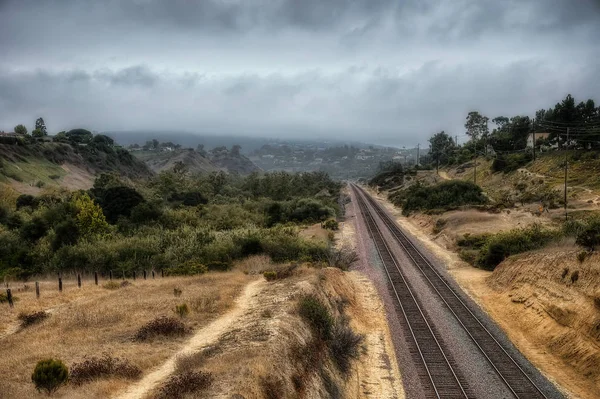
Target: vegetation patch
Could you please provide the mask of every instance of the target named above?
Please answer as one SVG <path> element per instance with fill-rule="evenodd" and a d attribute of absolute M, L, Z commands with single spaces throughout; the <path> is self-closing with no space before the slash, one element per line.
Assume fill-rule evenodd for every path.
<path fill-rule="evenodd" d="M 60 387 L 68 382 L 69 371 L 66 365 L 61 360 L 49 358 L 51 359 L 40 360 L 36 365 L 31 377 L 32 381 L 39 392 L 44 391 L 49 395 L 50 395 L 57 391 Z"/>
<path fill-rule="evenodd" d="M 27 313 L 19 313 L 18 318 L 21 322 L 21 327 L 25 328 L 32 325 L 37 324 L 49 317 L 49 314 L 44 311 L 37 311 L 39 312 Z"/>
<path fill-rule="evenodd" d="M 443 210 L 447 210 L 466 205 L 482 205 L 488 202 L 479 186 L 467 181 L 448 181 L 430 186 L 426 186 L 420 183 L 415 184 L 409 187 L 405 190 L 395 192 L 388 197 L 394 205 L 401 207 L 404 215 L 409 215 L 412 211 Z"/>
<path fill-rule="evenodd" d="M 187 330 L 184 324 L 179 320 L 173 317 L 161 316 L 151 321 L 139 329 L 135 336 L 136 341 L 144 341 L 157 336 L 181 336 L 186 334 Z"/>
<path fill-rule="evenodd" d="M 530 227 L 503 232 L 488 236 L 484 244 L 481 248 L 476 264 L 485 269 L 492 270 L 505 259 L 510 256 L 516 254 L 541 248 L 562 236 L 561 232 L 542 228 L 541 226 L 536 224 Z"/>
<path fill-rule="evenodd" d="M 209 388 L 213 381 L 213 377 L 210 373 L 202 372 L 187 371 L 171 376 L 160 388 L 156 396 L 157 399 L 175 399 L 182 398 L 189 394 L 200 392 Z"/>
<path fill-rule="evenodd" d="M 309 295 L 302 298 L 299 303 L 299 314 L 307 323 L 318 337 L 323 340 L 329 340 L 332 336 L 334 324 L 334 320 L 326 306 L 315 296 Z"/>
<path fill-rule="evenodd" d="M 138 379 L 142 374 L 141 369 L 136 366 L 131 364 L 128 360 L 104 354 L 102 357 L 93 357 L 85 358 L 82 362 L 75 363 L 71 366 L 70 375 L 70 379 L 73 384 L 80 385 L 97 379 L 115 377 L 129 379 Z"/>

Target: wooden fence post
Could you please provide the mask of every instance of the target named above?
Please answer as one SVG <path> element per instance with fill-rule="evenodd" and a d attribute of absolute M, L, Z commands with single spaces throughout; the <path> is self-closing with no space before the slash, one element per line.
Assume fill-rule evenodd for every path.
<path fill-rule="evenodd" d="M 94 277 L 95 285 L 98 285 L 98 273 L 96 270 L 94 273 Z"/>
<path fill-rule="evenodd" d="M 153 269 L 152 271 L 152 279 L 156 278 L 155 277 L 155 273 Z"/>
<path fill-rule="evenodd" d="M 164 269 L 161 269 L 161 277 L 164 278 Z"/>
<path fill-rule="evenodd" d="M 7 295 L 7 299 L 10 307 L 13 308 L 14 306 L 14 304 L 11 289 L 8 288 L 6 291 Z"/>
<path fill-rule="evenodd" d="M 145 281 L 147 277 L 147 271 L 145 270 L 143 270 L 143 277 Z"/>
<path fill-rule="evenodd" d="M 78 288 L 81 288 L 81 284 L 82 284 L 81 280 L 81 276 L 78 272 L 77 277 Z"/>
<path fill-rule="evenodd" d="M 112 282 L 113 277 L 113 273 L 111 269 L 109 272 L 109 278 Z"/>
<path fill-rule="evenodd" d="M 62 292 L 63 288 L 63 286 L 62 277 L 60 277 L 58 278 L 59 288 L 59 292 Z"/>
<path fill-rule="evenodd" d="M 125 272 L 123 269 L 122 274 L 122 280 L 125 280 Z"/>
<path fill-rule="evenodd" d="M 39 283 L 37 280 L 35 283 L 36 294 L 36 298 L 40 299 L 40 292 Z"/>
<path fill-rule="evenodd" d="M 136 278 L 136 271 L 133 271 L 133 279 L 135 282 Z"/>

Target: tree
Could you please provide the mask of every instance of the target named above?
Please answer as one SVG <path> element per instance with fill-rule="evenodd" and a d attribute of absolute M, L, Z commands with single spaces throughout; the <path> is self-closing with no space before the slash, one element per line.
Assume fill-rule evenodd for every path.
<path fill-rule="evenodd" d="M 42 117 L 40 117 L 36 120 L 35 125 L 35 130 L 39 130 L 40 133 L 38 134 L 42 134 L 38 137 L 42 137 L 47 135 L 47 129 L 44 121 Z"/>
<path fill-rule="evenodd" d="M 455 144 L 451 137 L 443 131 L 435 134 L 429 139 L 430 147 L 430 154 L 431 159 L 435 165 L 446 162 L 453 151 L 455 147 Z"/>
<path fill-rule="evenodd" d="M 28 132 L 27 128 L 22 124 L 20 124 L 14 127 L 14 132 L 17 134 L 26 135 Z"/>
<path fill-rule="evenodd" d="M 105 189 L 98 192 L 94 191 L 94 195 L 98 194 L 98 200 L 105 215 L 107 220 L 111 223 L 116 223 L 121 215 L 122 216 L 129 217 L 133 208 L 145 201 L 141 194 L 134 189 L 126 186 L 118 186 Z"/>
<path fill-rule="evenodd" d="M 472 140 L 476 141 L 480 139 L 487 139 L 488 134 L 489 130 L 487 125 L 489 118 L 482 115 L 475 111 L 468 113 L 466 120 L 465 126 L 466 130 L 466 134 L 470 136 Z"/>
<path fill-rule="evenodd" d="M 69 374 L 67 366 L 60 360 L 56 359 L 45 359 L 38 362 L 31 376 L 33 382 L 37 390 L 40 391 L 44 390 L 49 396 L 63 385 L 67 383 Z"/>
<path fill-rule="evenodd" d="M 41 129 L 40 129 L 37 128 L 32 131 L 32 136 L 37 138 L 41 138 L 45 136 L 45 135 Z"/>
<path fill-rule="evenodd" d="M 91 238 L 104 234 L 108 231 L 108 224 L 104 215 L 101 207 L 93 201 L 87 193 L 76 193 L 72 200 L 77 210 L 76 221 L 82 237 Z"/>

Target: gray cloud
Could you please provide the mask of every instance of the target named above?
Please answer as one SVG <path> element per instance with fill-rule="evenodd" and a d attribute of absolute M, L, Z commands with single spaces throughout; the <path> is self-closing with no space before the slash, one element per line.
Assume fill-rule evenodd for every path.
<path fill-rule="evenodd" d="M 0 60 L 0 130 L 44 116 L 52 131 L 82 125 L 99 130 L 140 129 L 153 128 L 234 134 L 292 135 L 351 138 L 402 145 L 425 140 L 433 131 L 444 129 L 460 135 L 466 112 L 477 108 L 491 116 L 533 112 L 556 102 L 570 92 L 578 98 L 598 97 L 600 86 L 596 77 L 600 64 L 600 3 L 595 0 L 504 0 L 404 0 L 207 0 L 203 1 L 111 0 L 101 2 L 65 1 L 0 0 L 0 46 L 5 54 Z"/>

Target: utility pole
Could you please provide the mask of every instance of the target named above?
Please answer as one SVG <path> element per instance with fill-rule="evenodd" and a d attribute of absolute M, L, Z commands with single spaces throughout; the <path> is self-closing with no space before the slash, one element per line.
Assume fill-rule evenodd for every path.
<path fill-rule="evenodd" d="M 536 151 L 535 153 L 536 147 L 535 129 L 535 117 L 533 120 L 533 128 L 532 132 L 533 142 L 533 161 L 535 161 L 536 157 Z"/>
<path fill-rule="evenodd" d="M 565 160 L 564 181 L 564 202 L 565 216 L 565 220 L 568 220 L 568 216 L 567 203 L 568 199 L 567 194 L 567 190 L 568 168 L 568 153 L 569 133 L 570 129 L 571 128 L 567 127 L 567 139 L 565 145 Z"/>
<path fill-rule="evenodd" d="M 456 135 L 455 138 L 455 143 L 458 148 L 458 135 Z"/>
<path fill-rule="evenodd" d="M 417 146 L 417 156 L 416 165 L 418 168 L 419 164 L 419 157 L 420 153 L 419 155 L 420 149 L 420 143 L 418 143 Z"/>
<path fill-rule="evenodd" d="M 478 184 L 476 182 L 476 178 L 477 168 L 476 170 L 477 162 L 477 156 L 475 156 L 474 167 L 474 184 Z"/>

